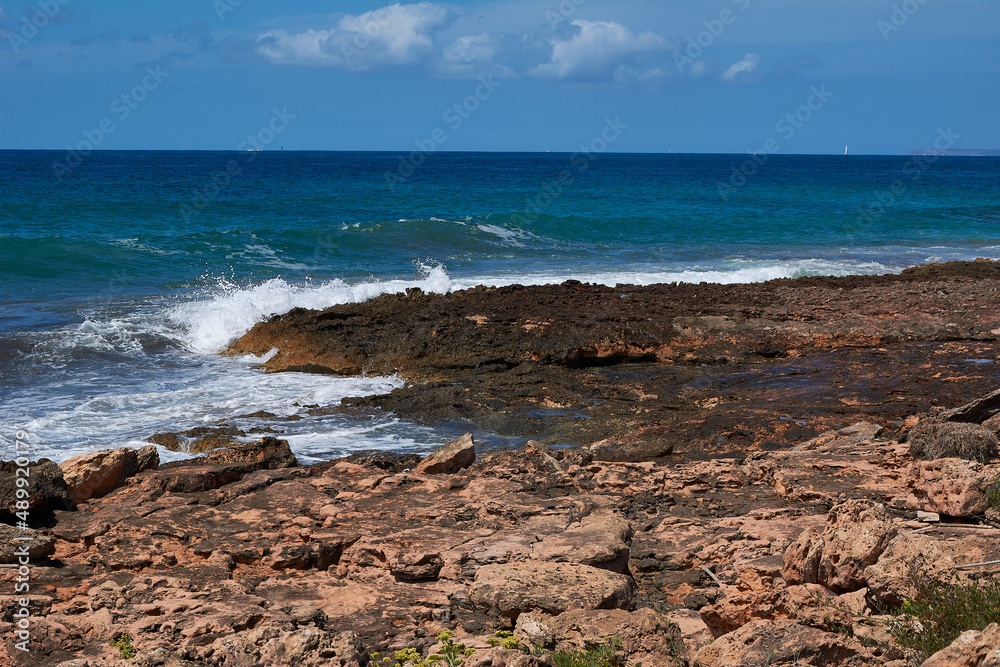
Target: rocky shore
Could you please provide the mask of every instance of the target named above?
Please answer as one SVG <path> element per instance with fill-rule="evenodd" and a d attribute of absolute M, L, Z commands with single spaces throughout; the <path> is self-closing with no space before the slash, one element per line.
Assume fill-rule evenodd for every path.
<path fill-rule="evenodd" d="M 866 665 L 1000 665 L 1000 625 L 978 628 L 928 659 L 896 640 L 899 617 L 884 614 L 916 596 L 913 568 L 963 584 L 990 583 L 1000 572 L 1000 461 L 997 457 L 1000 265 L 976 262 L 920 267 L 899 276 L 807 279 L 752 285 L 671 285 L 607 288 L 575 283 L 541 287 L 480 288 L 444 296 L 412 293 L 320 311 L 295 311 L 262 323 L 234 344 L 232 353 L 270 354 L 267 371 L 399 374 L 411 382 L 393 394 L 315 408 L 319 411 L 392 411 L 401 417 L 473 431 L 422 461 L 381 454 L 303 467 L 280 438 L 223 446 L 189 462 L 159 465 L 155 448 L 108 450 L 30 467 L 30 529 L 17 528 L 14 514 L 1 516 L 0 562 L 17 566 L 28 551 L 30 591 L 16 593 L 18 567 L 0 568 L 0 664 L 87 667 L 100 665 L 367 666 L 371 652 L 440 651 L 442 631 L 477 651 L 462 663 L 468 667 L 554 666 L 553 654 L 613 640 L 621 664 L 653 666 Z M 17 477 L 12 463 L 0 466 L 0 508 L 15 508 Z M 523 439 L 515 450 L 491 451 L 475 441 L 492 433 Z M 490 646 L 497 631 L 510 631 L 523 650 Z M 17 650 L 18 631 L 30 633 L 30 654 Z"/>

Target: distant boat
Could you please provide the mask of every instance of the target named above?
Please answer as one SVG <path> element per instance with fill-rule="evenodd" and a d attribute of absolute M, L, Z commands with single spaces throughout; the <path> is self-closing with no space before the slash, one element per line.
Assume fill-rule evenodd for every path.
<path fill-rule="evenodd" d="M 844 155 L 847 156 L 849 151 L 848 150 L 848 145 L 845 145 L 845 151 Z"/>

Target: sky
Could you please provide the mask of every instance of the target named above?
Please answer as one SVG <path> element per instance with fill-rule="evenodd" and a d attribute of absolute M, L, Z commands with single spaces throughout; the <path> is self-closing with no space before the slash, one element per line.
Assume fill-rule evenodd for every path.
<path fill-rule="evenodd" d="M 428 2 L 389 5 L 379 1 L 172 0 L 164 3 L 127 0 L 0 0 L 0 149 L 114 149 L 221 150 L 252 147 L 293 150 L 480 151 L 576 151 L 591 145 L 622 152 L 818 153 L 893 154 L 938 147 L 1000 149 L 1000 3 L 996 0 L 539 0 Z"/>

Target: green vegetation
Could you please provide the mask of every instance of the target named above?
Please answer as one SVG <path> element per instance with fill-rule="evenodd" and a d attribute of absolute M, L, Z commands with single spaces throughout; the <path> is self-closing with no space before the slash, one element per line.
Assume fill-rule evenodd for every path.
<path fill-rule="evenodd" d="M 398 651 L 391 657 L 375 653 L 370 654 L 372 664 L 376 667 L 454 667 L 464 664 L 465 658 L 477 653 L 474 649 L 466 648 L 464 644 L 456 644 L 453 640 L 454 634 L 446 630 L 436 637 L 442 643 L 441 652 L 429 655 L 424 659 L 415 648 L 409 648 Z M 609 637 L 604 645 L 587 645 L 586 650 L 568 651 L 561 651 L 550 654 L 556 667 L 624 667 L 626 663 L 618 654 L 624 650 L 623 642 L 616 637 Z M 536 647 L 533 651 L 522 645 L 512 632 L 500 630 L 496 632 L 487 642 L 490 646 L 521 651 L 527 654 L 542 655 L 541 647 Z"/>
<path fill-rule="evenodd" d="M 605 644 L 595 646 L 590 644 L 585 651 L 562 651 L 551 654 L 556 667 L 624 667 L 626 663 L 617 653 L 623 649 L 622 641 L 615 637 L 609 637 Z"/>
<path fill-rule="evenodd" d="M 132 639 L 128 634 L 123 632 L 116 638 L 111 640 L 110 644 L 119 650 L 121 658 L 127 660 L 135 657 L 136 653 L 132 645 Z"/>
<path fill-rule="evenodd" d="M 488 639 L 487 642 L 491 647 L 499 647 L 503 649 L 520 649 L 524 652 L 524 648 L 520 646 L 519 640 L 513 636 L 513 633 L 509 631 L 496 631 L 493 638 Z"/>
<path fill-rule="evenodd" d="M 437 640 L 442 643 L 441 653 L 430 654 L 427 658 L 422 658 L 417 650 L 412 648 L 403 649 L 396 652 L 392 658 L 376 653 L 371 654 L 372 664 L 378 667 L 439 667 L 443 665 L 447 667 L 456 667 L 462 664 L 465 658 L 476 653 L 475 649 L 468 648 L 463 644 L 453 642 L 454 636 L 451 631 L 444 631 L 437 636 Z"/>
<path fill-rule="evenodd" d="M 995 509 L 1000 509 L 1000 478 L 998 478 L 987 492 L 987 499 L 989 506 Z"/>
<path fill-rule="evenodd" d="M 909 575 L 916 591 L 912 600 L 906 600 L 899 608 L 887 611 L 898 617 L 888 625 L 892 634 L 901 646 L 912 649 L 927 657 L 951 644 L 961 633 L 970 630 L 983 630 L 988 624 L 1000 622 L 1000 580 L 994 579 L 984 585 L 960 582 L 957 573 L 951 581 L 915 568 Z"/>

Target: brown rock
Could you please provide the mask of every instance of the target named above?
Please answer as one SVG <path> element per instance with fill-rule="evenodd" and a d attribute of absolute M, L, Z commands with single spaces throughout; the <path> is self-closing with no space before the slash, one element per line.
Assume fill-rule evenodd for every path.
<path fill-rule="evenodd" d="M 853 620 L 852 614 L 842 606 L 838 597 L 822 586 L 815 584 L 806 584 L 802 586 L 791 586 L 784 589 L 729 596 L 712 605 L 704 607 L 700 610 L 701 617 L 715 638 L 730 633 L 756 619 L 783 620 L 793 620 L 800 624 L 825 630 L 833 630 L 837 627 L 850 626 Z"/>
<path fill-rule="evenodd" d="M 67 490 L 62 471 L 56 463 L 47 459 L 40 459 L 26 466 L 28 485 L 26 489 L 28 493 L 27 501 L 29 510 L 64 509 L 71 506 L 72 500 Z M 18 489 L 23 488 L 17 485 L 17 479 L 26 477 L 17 473 L 20 468 L 15 461 L 0 461 L 0 517 L 12 517 L 14 512 L 19 511 L 16 501 L 23 500 L 17 496 Z"/>
<path fill-rule="evenodd" d="M 629 546 L 633 533 L 630 522 L 617 515 L 608 513 L 587 515 L 579 522 L 571 525 L 561 533 L 548 537 L 533 545 L 533 554 L 536 559 L 550 561 L 579 563 L 613 571 L 624 573 L 627 568 L 629 557 Z"/>
<path fill-rule="evenodd" d="M 215 641 L 211 646 L 213 656 L 219 656 L 210 663 L 227 667 L 258 667 L 283 666 L 310 667 L 359 667 L 367 661 L 359 636 L 351 631 L 337 632 L 308 627 L 287 631 L 276 625 L 262 625 L 249 632 L 237 635 L 231 635 Z"/>
<path fill-rule="evenodd" d="M 843 635 L 825 632 L 789 621 L 754 620 L 735 631 L 718 639 L 698 652 L 696 663 L 702 667 L 786 667 L 808 665 L 819 667 L 830 665 L 853 667 L 883 664 L 883 660 L 871 655 L 860 643 Z"/>
<path fill-rule="evenodd" d="M 538 610 L 554 615 L 573 609 L 599 609 L 628 608 L 631 602 L 632 589 L 629 579 L 622 575 L 584 565 L 564 563 L 524 562 L 501 565 L 487 565 L 477 571 L 469 599 L 479 609 L 514 619 L 523 612 Z"/>
<path fill-rule="evenodd" d="M 909 470 L 906 478 L 912 492 L 906 499 L 906 506 L 911 509 L 962 517 L 982 513 L 988 506 L 987 492 L 1000 477 L 1000 465 L 988 465 L 956 458 L 945 458 L 932 461 L 915 461 Z"/>
<path fill-rule="evenodd" d="M 175 433 L 157 433 L 145 440 L 173 451 L 191 453 L 203 453 L 238 444 L 238 436 L 246 436 L 245 432 L 233 426 L 202 426 Z"/>
<path fill-rule="evenodd" d="M 50 536 L 41 535 L 37 531 L 25 528 L 21 529 L 0 523 L 0 563 L 7 564 L 18 563 L 20 558 L 24 555 L 33 560 L 49 556 L 55 553 L 55 539 Z"/>
<path fill-rule="evenodd" d="M 444 565 L 444 561 L 439 553 L 429 553 L 406 551 L 395 553 L 388 561 L 390 572 L 399 579 L 405 581 L 415 581 L 436 579 Z"/>
<path fill-rule="evenodd" d="M 472 434 L 467 434 L 449 443 L 424 459 L 416 467 L 415 472 L 423 474 L 452 474 L 475 463 L 476 455 Z"/>
<path fill-rule="evenodd" d="M 810 528 L 786 551 L 783 571 L 783 576 L 790 584 L 817 583 L 838 593 L 850 592 L 865 587 L 864 570 L 875 563 L 897 532 L 884 506 L 869 500 L 851 500 L 835 507 L 829 512 L 825 529 L 819 536 Z"/>
<path fill-rule="evenodd" d="M 158 468 L 160 462 L 158 450 L 154 445 L 148 445 L 140 448 L 137 452 L 137 457 L 138 471 L 141 471 Z"/>
<path fill-rule="evenodd" d="M 942 416 L 946 421 L 957 422 L 976 423 L 981 424 L 990 419 L 1000 415 L 1000 389 L 976 399 L 964 405 L 945 412 Z"/>
<path fill-rule="evenodd" d="M 1000 625 L 995 623 L 988 626 L 983 631 L 971 630 L 966 632 L 959 636 L 952 644 L 933 655 L 923 663 L 921 667 L 1000 667 Z"/>
<path fill-rule="evenodd" d="M 990 535 L 967 534 L 959 539 L 941 540 L 930 534 L 904 532 L 894 538 L 876 564 L 866 569 L 865 574 L 871 598 L 882 607 L 900 605 L 905 599 L 912 599 L 916 591 L 911 577 L 939 577 L 949 581 L 954 574 L 956 565 L 1000 560 L 1000 542 Z M 1000 571 L 999 566 L 985 566 L 974 569 L 978 576 L 996 576 Z"/>
<path fill-rule="evenodd" d="M 1000 436 L 1000 414 L 996 414 L 991 417 L 982 423 L 983 427 Z"/>
<path fill-rule="evenodd" d="M 294 467 L 298 467 L 299 463 L 291 451 L 287 441 L 277 439 L 273 437 L 265 437 L 255 442 L 238 444 L 214 451 L 200 459 L 207 463 L 253 463 L 256 469 L 272 469 Z"/>
<path fill-rule="evenodd" d="M 138 472 L 139 466 L 136 450 L 129 447 L 111 450 L 105 450 L 74 456 L 60 464 L 69 493 L 76 503 L 103 496 L 120 487 L 127 478 Z"/>

